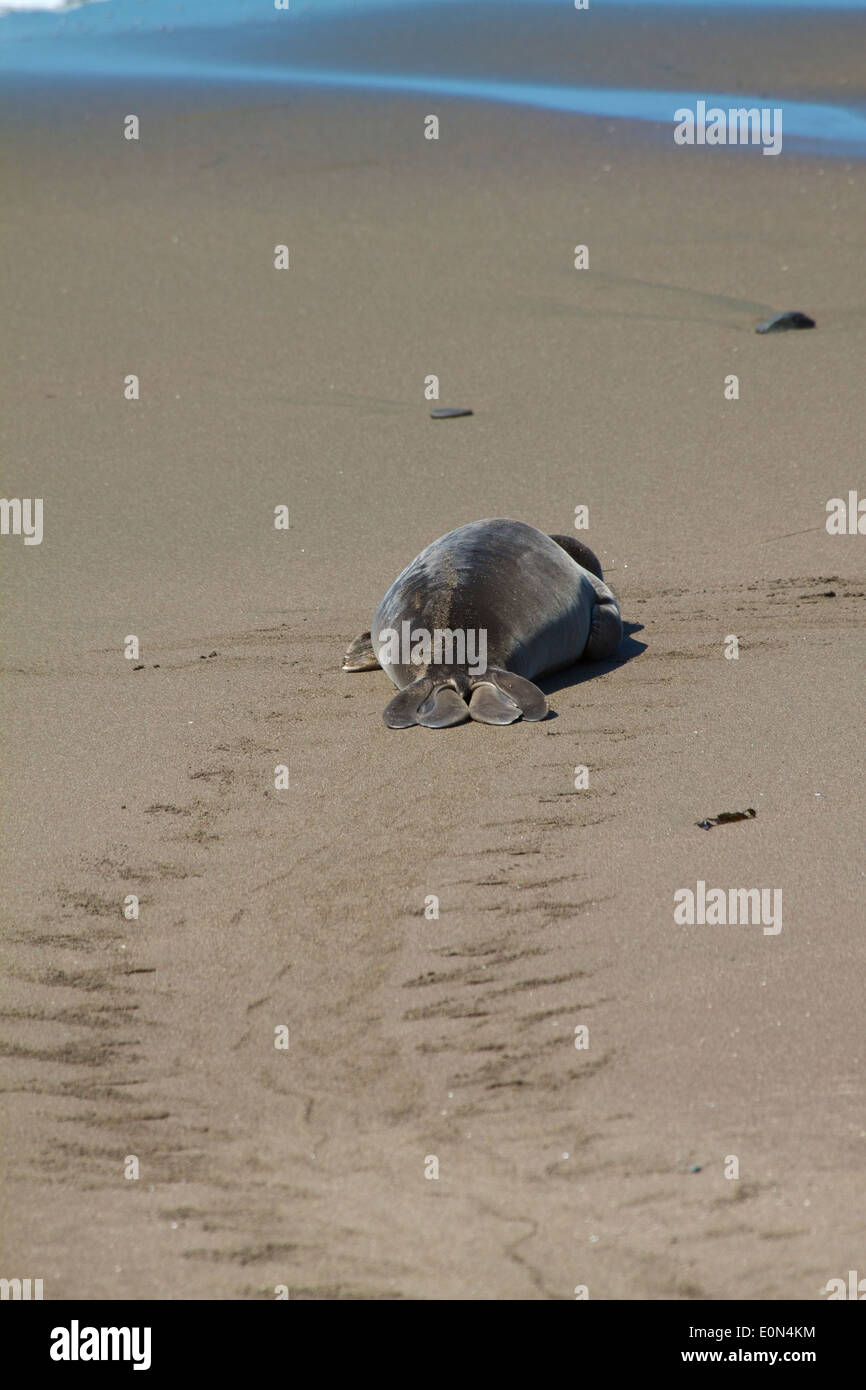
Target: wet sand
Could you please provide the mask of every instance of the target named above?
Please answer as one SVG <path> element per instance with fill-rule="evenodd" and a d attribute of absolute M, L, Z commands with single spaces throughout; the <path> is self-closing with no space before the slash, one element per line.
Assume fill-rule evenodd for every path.
<path fill-rule="evenodd" d="M 844 160 L 668 148 L 639 129 L 467 103 L 332 95 L 111 93 L 46 97 L 41 118 L 9 120 L 6 141 L 5 495 L 44 497 L 43 545 L 3 537 L 5 733 L 3 1272 L 44 1278 L 46 1298 L 272 1298 L 279 1284 L 294 1298 L 567 1299 L 583 1284 L 593 1299 L 812 1299 L 862 1258 L 862 843 L 863 537 L 826 534 L 825 502 L 862 485 L 863 169 Z M 546 681 L 553 713 L 544 724 L 388 732 L 379 717 L 392 689 L 384 674 L 342 675 L 340 657 L 401 567 L 438 534 L 477 517 L 503 515 L 566 532 L 579 504 L 630 631 L 617 660 Z M 673 893 L 696 884 L 782 889 L 783 927 L 676 925 Z M 786 307 L 814 315 L 816 331 L 759 337 L 754 324 Z M 423 380 L 439 375 L 442 405 L 471 406 L 473 418 L 431 422 Z M 140 110 L 145 137 L 135 146 L 118 138 L 118 113 Z M 702 832 L 697 820 L 749 805 L 756 818 Z M 427 111 L 441 112 L 441 141 L 422 140 Z M 126 634 L 140 637 L 142 670 L 122 655 Z M 140 375 L 141 400 L 123 400 L 126 374 Z M 286 242 L 291 270 L 273 270 L 273 246 Z M 590 270 L 571 268 L 575 244 L 589 245 Z M 122 916 L 128 893 L 140 896 L 139 921 Z M 273 528 L 277 505 L 289 505 L 290 531 Z M 723 398 L 727 374 L 739 375 L 739 400 Z M 575 766 L 590 768 L 589 789 L 574 791 Z"/>

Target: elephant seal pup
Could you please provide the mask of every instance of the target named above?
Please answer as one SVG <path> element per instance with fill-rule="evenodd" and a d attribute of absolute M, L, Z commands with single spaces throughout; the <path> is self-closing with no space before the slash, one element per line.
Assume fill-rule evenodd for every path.
<path fill-rule="evenodd" d="M 370 630 L 353 641 L 346 653 L 342 670 L 352 672 L 382 667 L 399 689 L 382 714 L 387 727 L 445 727 L 471 719 L 490 724 L 510 724 L 518 719 L 539 720 L 547 715 L 547 700 L 530 678 L 558 671 L 582 659 L 597 660 L 611 656 L 622 638 L 622 622 L 617 600 L 603 581 L 600 563 L 588 548 L 571 536 L 549 536 L 529 525 L 506 519 L 486 519 L 464 525 L 431 543 L 398 576 L 378 606 Z"/>

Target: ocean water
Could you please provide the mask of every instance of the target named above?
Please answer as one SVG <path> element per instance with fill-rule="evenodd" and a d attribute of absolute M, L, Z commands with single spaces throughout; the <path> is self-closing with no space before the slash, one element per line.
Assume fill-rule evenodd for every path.
<path fill-rule="evenodd" d="M 361 0 L 289 0 L 289 10 L 275 8 L 274 0 L 23 0 L 0 0 L 0 72 L 34 79 L 149 80 L 176 83 L 240 83 L 267 86 L 341 89 L 506 103 L 570 114 L 649 123 L 672 129 L 678 108 L 695 109 L 699 101 L 716 108 L 782 108 L 784 147 L 866 158 L 866 105 L 804 101 L 787 94 L 672 90 L 621 85 L 585 86 L 562 82 L 555 43 L 550 73 L 539 75 L 537 60 L 526 73 L 520 73 L 520 47 L 477 44 L 469 54 L 458 42 L 451 51 L 441 40 L 458 21 L 464 35 L 467 15 L 479 15 L 476 32 L 497 34 L 510 18 L 543 27 L 553 16 L 561 24 L 569 0 Z M 728 12 L 735 10 L 739 19 L 770 10 L 782 26 L 788 13 L 822 11 L 831 25 L 834 12 L 866 11 L 866 1 L 769 0 L 759 5 L 750 0 L 668 0 L 663 8 L 649 0 L 626 0 L 650 15 L 664 9 L 700 10 L 703 23 L 721 28 Z M 428 28 L 435 21 L 439 67 L 431 71 L 424 46 L 408 44 L 395 58 L 393 44 L 383 55 L 376 42 L 392 37 L 395 19 L 409 24 L 415 17 Z M 624 0 L 590 0 L 590 7 L 612 24 L 625 22 Z M 864 16 L 864 62 L 866 66 L 866 20 Z"/>
<path fill-rule="evenodd" d="M 122 0 L 114 0 L 114 11 L 129 18 L 137 12 L 142 24 L 176 22 L 179 16 L 187 23 L 213 23 L 215 17 L 220 16 L 219 22 L 230 22 L 276 7 L 265 0 L 133 0 L 133 4 L 124 4 Z M 666 0 L 667 4 L 704 10 L 755 9 L 858 10 L 866 9 L 866 0 L 713 0 Z M 290 0 L 290 11 L 301 14 L 350 13 L 411 8 L 411 0 Z M 97 4 L 112 3 L 112 0 L 1 0 L 0 14 L 12 13 L 33 14 L 41 12 L 70 12 Z M 561 7 L 564 0 L 487 0 L 498 7 L 505 3 Z M 595 4 L 636 6 L 642 4 L 654 9 L 659 8 L 659 0 L 594 0 Z M 462 4 L 465 0 L 428 0 L 428 7 L 450 4 Z"/>

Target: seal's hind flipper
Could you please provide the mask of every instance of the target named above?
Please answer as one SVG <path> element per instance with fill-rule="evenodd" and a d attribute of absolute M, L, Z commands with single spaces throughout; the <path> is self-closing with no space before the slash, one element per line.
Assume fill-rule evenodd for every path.
<path fill-rule="evenodd" d="M 452 686 L 440 685 L 434 688 L 431 695 L 418 707 L 417 722 L 428 727 L 438 728 L 452 726 L 464 722 L 469 718 L 470 712 L 464 700 Z"/>
<path fill-rule="evenodd" d="M 512 723 L 521 717 L 521 707 L 498 685 L 491 682 L 483 682 L 475 685 L 469 704 L 469 714 L 474 721 L 496 725 L 504 725 Z"/>
<path fill-rule="evenodd" d="M 410 727 L 416 724 L 418 707 L 425 701 L 432 691 L 432 681 L 428 678 L 421 678 L 398 692 L 389 702 L 383 712 L 383 720 L 387 727 L 396 729 Z"/>
<path fill-rule="evenodd" d="M 552 534 L 550 538 L 563 548 L 577 563 L 601 580 L 603 579 L 602 567 L 594 553 L 583 543 L 572 536 L 556 534 Z"/>
<path fill-rule="evenodd" d="M 417 724 L 435 728 L 446 727 L 464 722 L 469 718 L 469 710 L 465 702 L 452 686 L 442 683 L 435 685 L 431 677 L 423 677 L 401 690 L 389 703 L 383 713 L 383 719 L 388 728 L 405 728 Z"/>
<path fill-rule="evenodd" d="M 355 638 L 346 651 L 343 662 L 342 670 L 346 672 L 356 672 L 375 669 L 379 669 L 379 662 L 374 651 L 371 640 L 371 633 L 368 631 Z"/>
<path fill-rule="evenodd" d="M 547 700 L 542 691 L 530 681 L 514 673 L 490 666 L 484 676 L 475 682 L 473 695 L 470 704 L 470 715 L 480 722 L 501 724 L 513 722 L 521 716 L 528 721 L 542 720 L 548 712 Z"/>
<path fill-rule="evenodd" d="M 499 725 L 510 724 L 521 718 L 532 721 L 543 719 L 548 711 L 546 697 L 532 682 L 514 673 L 490 667 L 484 676 L 473 679 L 471 700 L 468 705 L 456 688 L 448 682 L 425 676 L 399 691 L 383 711 L 383 719 L 388 728 L 405 728 L 415 724 L 438 728 L 460 724 L 471 718 L 478 722 Z"/>

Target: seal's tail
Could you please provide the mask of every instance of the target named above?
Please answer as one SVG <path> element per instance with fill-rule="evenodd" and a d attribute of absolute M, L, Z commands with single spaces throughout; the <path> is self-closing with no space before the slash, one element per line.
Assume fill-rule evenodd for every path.
<path fill-rule="evenodd" d="M 468 705 L 452 684 L 425 676 L 401 690 L 387 705 L 382 718 L 389 728 L 404 728 L 417 724 L 437 728 L 459 724 L 470 718 L 478 722 L 499 725 L 510 724 L 521 718 L 532 721 L 543 719 L 549 709 L 544 694 L 531 682 L 511 672 L 491 667 L 480 677 L 471 680 L 471 696 Z"/>

